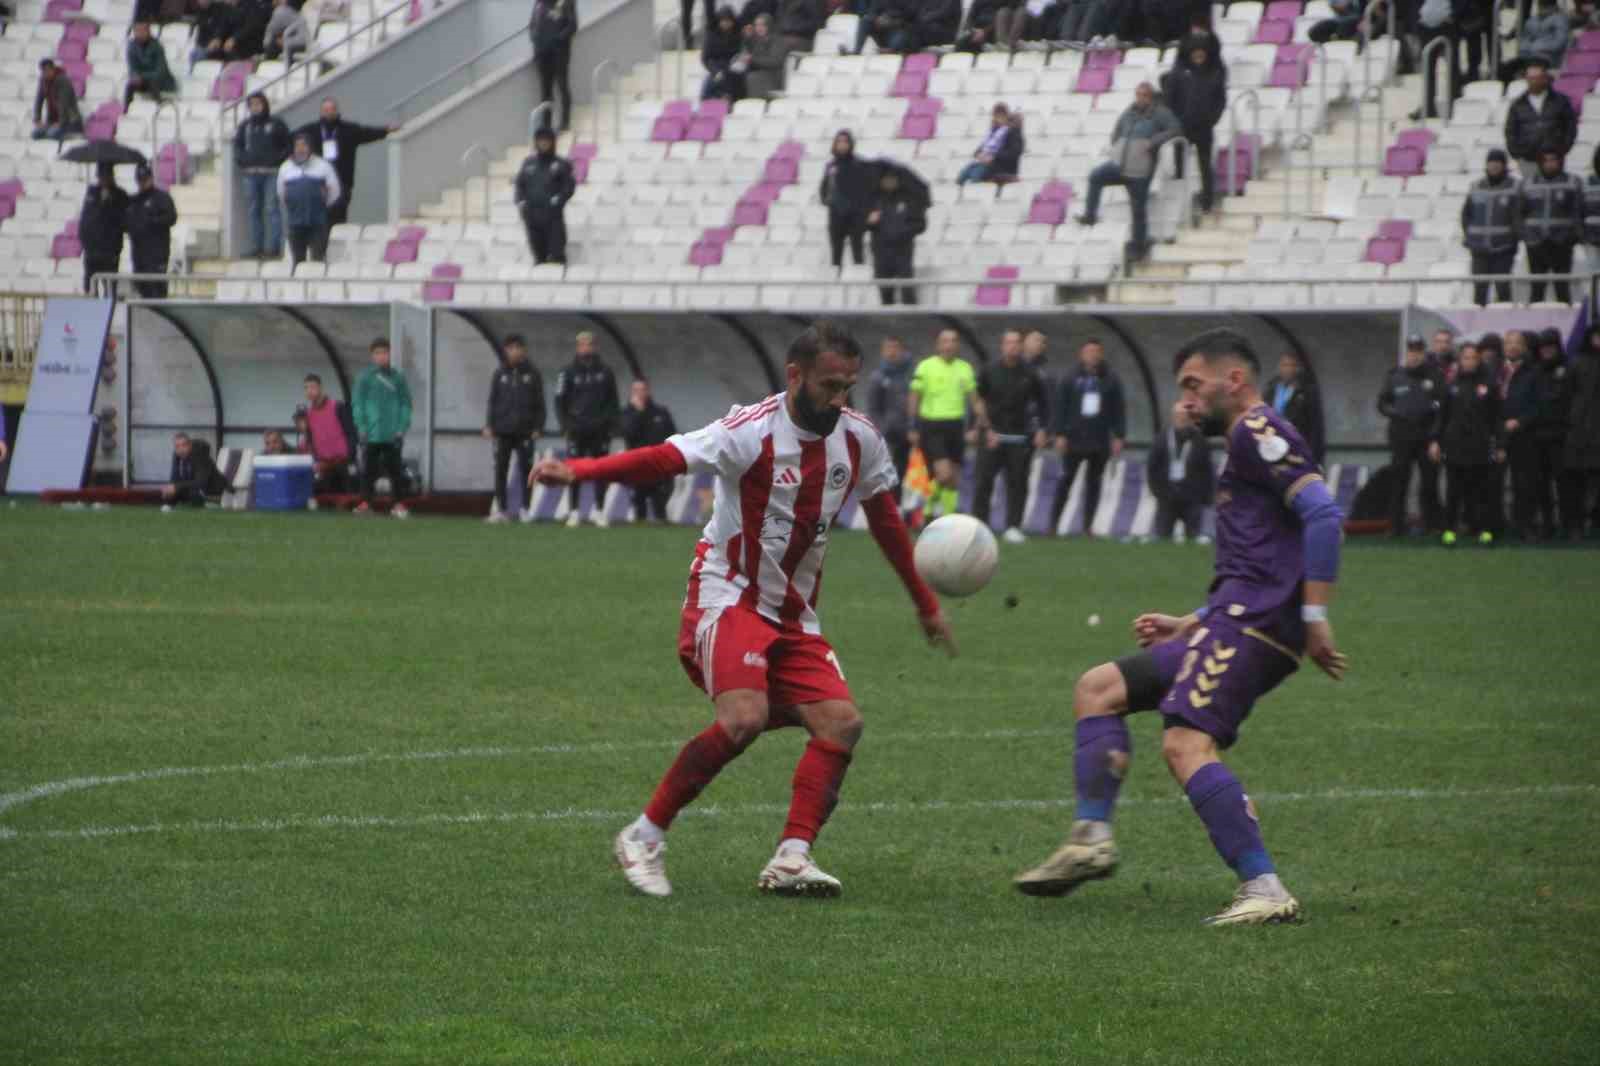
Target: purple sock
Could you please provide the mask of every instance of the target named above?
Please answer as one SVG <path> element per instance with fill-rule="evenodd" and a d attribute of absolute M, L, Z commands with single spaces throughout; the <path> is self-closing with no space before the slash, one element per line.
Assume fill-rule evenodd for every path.
<path fill-rule="evenodd" d="M 1081 820 L 1109 821 L 1132 752 L 1131 737 L 1123 717 L 1111 715 L 1078 719 L 1076 723 L 1075 784 L 1077 799 L 1075 817 Z"/>
<path fill-rule="evenodd" d="M 1223 763 L 1206 764 L 1192 775 L 1186 786 L 1187 795 L 1195 811 L 1205 825 L 1217 852 L 1243 881 L 1276 871 L 1264 846 L 1257 818 L 1239 781 Z"/>

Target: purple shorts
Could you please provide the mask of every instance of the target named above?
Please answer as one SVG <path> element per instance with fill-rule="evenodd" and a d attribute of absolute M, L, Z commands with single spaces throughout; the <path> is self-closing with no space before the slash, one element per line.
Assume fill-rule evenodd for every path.
<path fill-rule="evenodd" d="M 1225 750 L 1235 742 L 1239 728 L 1259 698 L 1272 690 L 1298 668 L 1298 659 L 1274 642 L 1225 620 L 1204 623 L 1184 639 L 1165 642 L 1116 662 L 1128 686 L 1129 711 L 1159 709 L 1165 719 L 1190 726 L 1211 736 Z"/>

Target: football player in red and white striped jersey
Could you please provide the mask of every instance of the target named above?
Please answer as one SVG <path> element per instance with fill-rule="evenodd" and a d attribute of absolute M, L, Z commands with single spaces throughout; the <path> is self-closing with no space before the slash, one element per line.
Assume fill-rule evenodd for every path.
<path fill-rule="evenodd" d="M 852 491 L 860 501 L 873 535 L 910 594 L 927 639 L 954 654 L 953 637 L 935 596 L 914 570 L 911 542 L 898 509 L 897 478 L 886 443 L 869 420 L 844 405 L 861 369 L 857 341 L 839 325 L 819 321 L 800 335 L 786 354 L 786 391 L 663 444 L 604 458 L 540 462 L 531 477 L 551 485 L 583 480 L 650 483 L 694 471 L 715 475 L 715 504 L 691 567 L 679 641 L 680 660 L 691 679 L 714 699 L 715 722 L 683 747 L 640 817 L 616 836 L 614 853 L 630 883 L 645 895 L 666 896 L 672 891 L 664 871 L 665 833 L 676 815 L 765 730 L 802 725 L 811 736 L 794 774 L 792 803 L 777 852 L 757 879 L 760 890 L 787 895 L 838 895 L 841 883 L 817 867 L 810 848 L 833 806 L 863 725 L 836 655 L 822 635 L 816 612 L 826 546 L 841 508 Z"/>

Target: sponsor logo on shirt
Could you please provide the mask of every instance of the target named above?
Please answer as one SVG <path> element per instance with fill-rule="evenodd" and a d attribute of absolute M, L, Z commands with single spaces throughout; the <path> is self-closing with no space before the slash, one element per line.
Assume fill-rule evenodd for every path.
<path fill-rule="evenodd" d="M 849 469 L 844 463 L 839 463 L 832 466 L 829 472 L 828 481 L 830 487 L 837 490 L 844 487 L 849 479 Z"/>

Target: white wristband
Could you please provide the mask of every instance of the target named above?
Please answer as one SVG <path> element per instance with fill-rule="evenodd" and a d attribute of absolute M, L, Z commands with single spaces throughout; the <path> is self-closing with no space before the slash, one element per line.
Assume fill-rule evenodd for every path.
<path fill-rule="evenodd" d="M 1308 605 L 1302 605 L 1302 620 L 1306 623 L 1328 622 L 1328 609 L 1326 605 Z"/>

